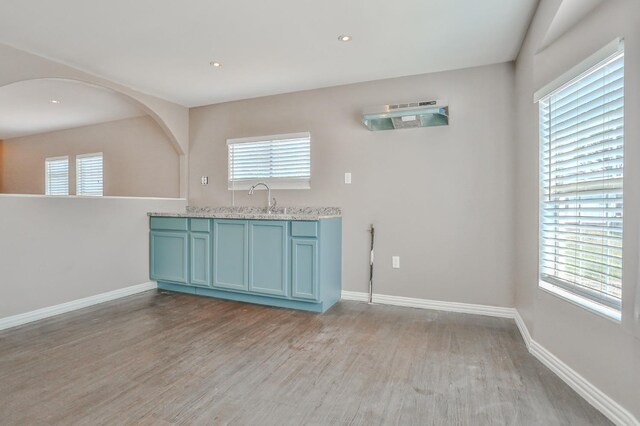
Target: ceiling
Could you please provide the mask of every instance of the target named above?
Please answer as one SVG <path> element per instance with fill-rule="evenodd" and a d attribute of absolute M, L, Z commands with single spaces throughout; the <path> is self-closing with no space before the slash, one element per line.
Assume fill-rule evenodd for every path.
<path fill-rule="evenodd" d="M 110 79 L 140 91 L 190 107 L 246 98 L 394 77 L 470 67 L 509 61 L 516 57 L 538 0 L 246 0 L 224 1 L 202 0 L 112 0 L 100 2 L 81 0 L 1 0 L 0 5 L 0 42 L 47 57 Z M 352 35 L 352 41 L 340 42 L 337 37 L 342 34 Z M 208 64 L 217 60 L 223 65 L 217 69 Z"/>
<path fill-rule="evenodd" d="M 143 111 L 131 103 L 126 97 L 110 90 L 75 81 L 51 79 L 28 80 L 0 87 L 0 140 L 78 127 L 145 115 Z M 56 100 L 60 103 L 51 103 Z"/>

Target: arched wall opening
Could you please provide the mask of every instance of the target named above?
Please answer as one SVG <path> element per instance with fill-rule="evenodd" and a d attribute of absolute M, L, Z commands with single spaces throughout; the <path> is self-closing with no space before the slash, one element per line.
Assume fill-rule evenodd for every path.
<path fill-rule="evenodd" d="M 78 158 L 86 154 L 102 152 L 104 165 L 104 196 L 177 198 L 183 195 L 182 180 L 185 152 L 174 133 L 156 111 L 143 102 L 125 93 L 106 86 L 78 79 L 58 78 L 35 78 L 9 83 L 0 87 L 0 193 L 25 194 L 46 194 L 45 162 L 47 158 L 68 157 L 69 195 L 76 195 Z"/>

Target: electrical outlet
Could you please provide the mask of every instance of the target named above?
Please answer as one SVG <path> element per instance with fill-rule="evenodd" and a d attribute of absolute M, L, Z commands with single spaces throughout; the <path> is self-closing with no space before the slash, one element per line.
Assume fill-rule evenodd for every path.
<path fill-rule="evenodd" d="M 400 257 L 398 256 L 392 256 L 392 267 L 395 269 L 399 269 L 400 267 Z"/>
<path fill-rule="evenodd" d="M 352 182 L 351 174 L 350 172 L 346 172 L 344 178 L 344 183 L 347 184 L 351 184 Z"/>
<path fill-rule="evenodd" d="M 201 179 L 201 184 L 203 185 L 207 185 L 208 183 L 208 176 L 202 176 Z"/>

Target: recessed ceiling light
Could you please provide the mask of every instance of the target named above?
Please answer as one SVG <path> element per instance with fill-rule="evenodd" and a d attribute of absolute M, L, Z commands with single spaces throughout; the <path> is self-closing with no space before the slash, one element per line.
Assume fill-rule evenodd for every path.
<path fill-rule="evenodd" d="M 222 66 L 223 65 L 219 62 L 215 61 L 211 61 L 210 64 L 213 68 L 214 67 L 218 68 Z"/>
<path fill-rule="evenodd" d="M 338 40 L 343 42 L 347 42 L 352 40 L 352 37 L 348 35 L 340 35 L 338 38 Z"/>
<path fill-rule="evenodd" d="M 49 101 L 51 102 L 50 103 L 54 104 L 58 104 L 62 103 L 58 100 L 53 99 Z"/>

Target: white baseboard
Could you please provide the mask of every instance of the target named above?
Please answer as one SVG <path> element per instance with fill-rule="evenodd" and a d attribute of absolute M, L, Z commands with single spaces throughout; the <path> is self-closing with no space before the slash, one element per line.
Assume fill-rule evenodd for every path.
<path fill-rule="evenodd" d="M 515 314 L 514 319 L 522 337 L 528 350 L 531 352 L 531 345 L 532 339 L 528 329 L 526 325 L 519 312 L 516 310 Z"/>
<path fill-rule="evenodd" d="M 463 313 L 508 318 L 514 319 L 529 352 L 566 383 L 577 393 L 615 424 L 621 426 L 640 426 L 640 422 L 627 410 L 562 361 L 533 339 L 517 309 L 452 302 L 445 302 L 404 297 L 374 294 L 373 303 Z M 360 292 L 343 291 L 341 299 L 368 302 L 368 294 Z"/>
<path fill-rule="evenodd" d="M 140 284 L 131 286 L 92 296 L 24 313 L 3 318 L 0 318 L 0 330 L 18 326 L 68 312 L 80 309 L 135 294 L 157 288 L 156 282 L 147 282 Z"/>
<path fill-rule="evenodd" d="M 615 424 L 621 426 L 639 426 L 640 422 L 627 410 L 562 361 L 541 345 L 534 340 L 530 340 L 529 352 L 534 356 L 567 384 L 582 397 Z"/>
<path fill-rule="evenodd" d="M 344 289 L 341 293 L 341 299 L 343 300 L 358 301 L 362 301 L 367 302 L 368 300 L 368 294 L 366 293 L 361 292 L 345 291 Z"/>
<path fill-rule="evenodd" d="M 417 308 L 453 312 L 482 315 L 505 318 L 514 318 L 516 312 L 514 308 L 509 308 L 465 303 L 437 301 L 431 300 L 379 294 L 373 293 L 373 303 Z M 368 294 L 359 292 L 342 291 L 342 299 L 346 300 L 361 301 L 368 301 Z"/>

